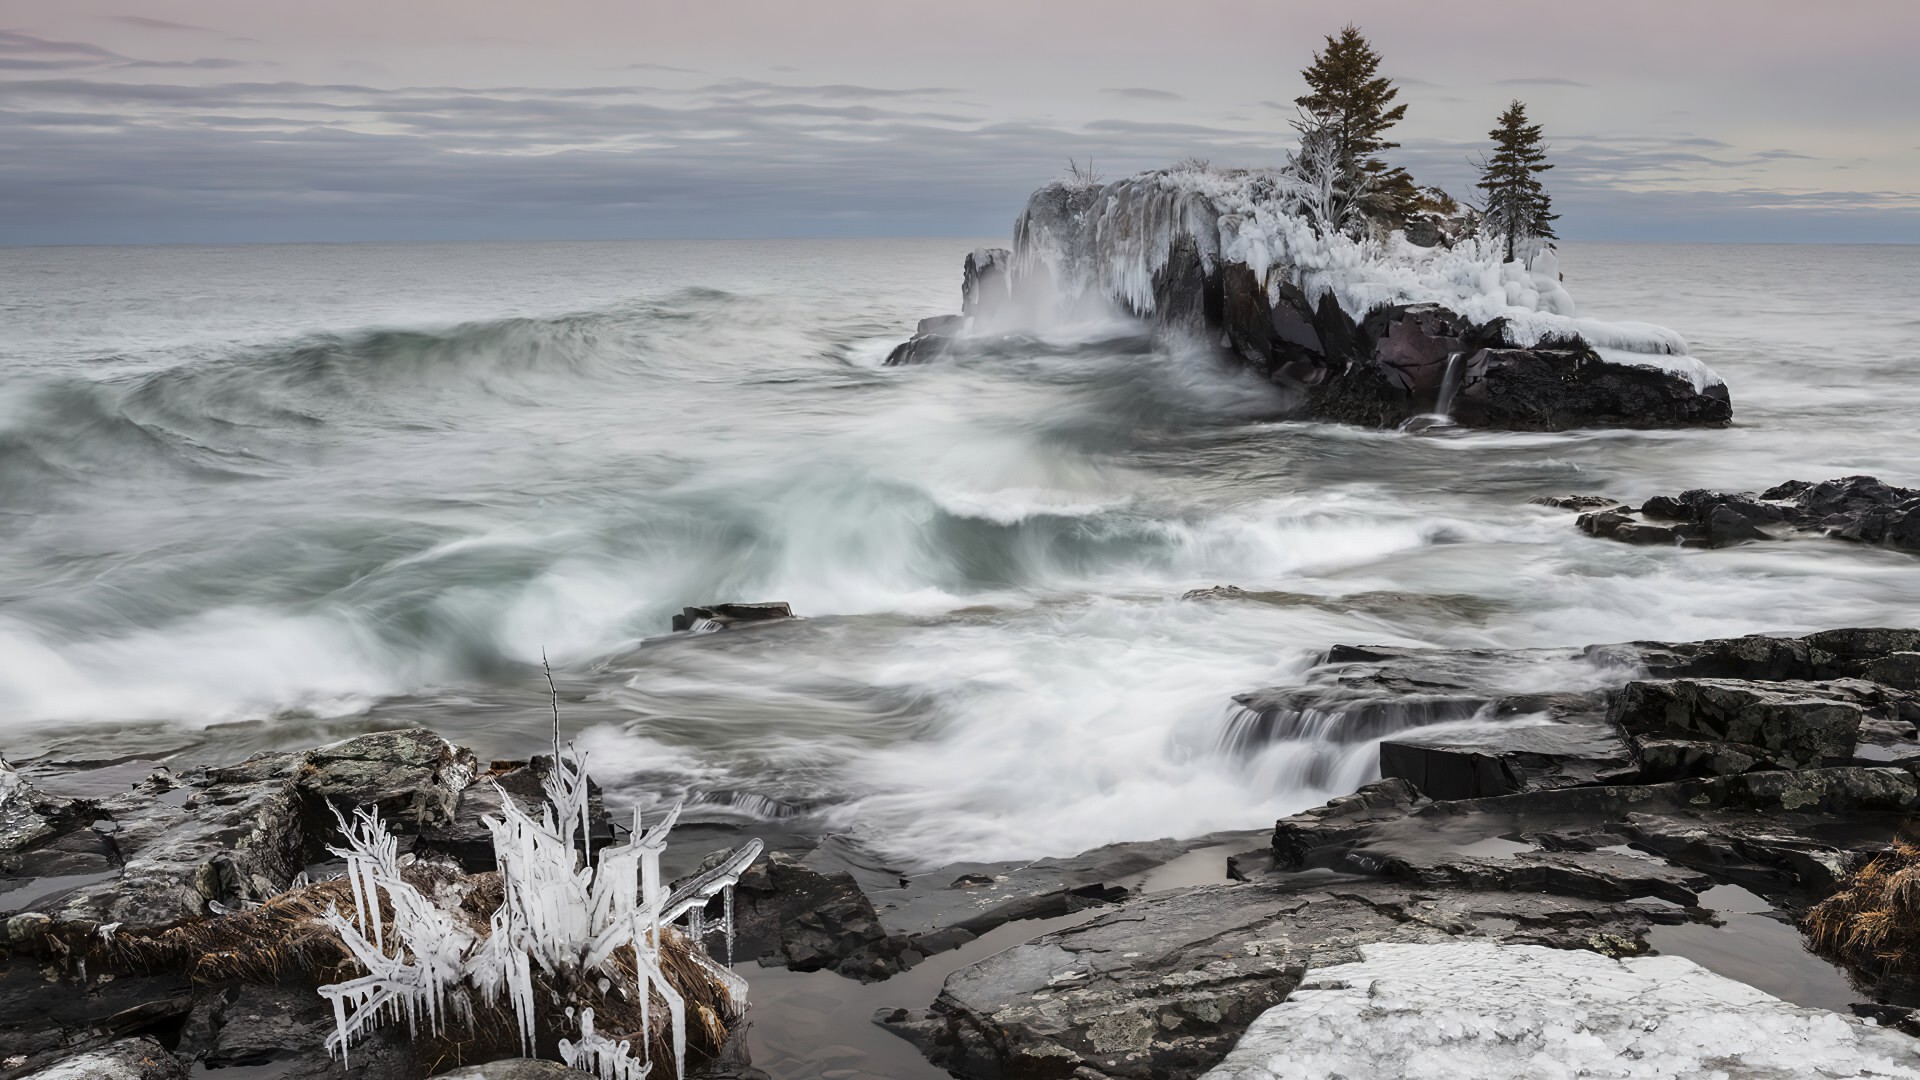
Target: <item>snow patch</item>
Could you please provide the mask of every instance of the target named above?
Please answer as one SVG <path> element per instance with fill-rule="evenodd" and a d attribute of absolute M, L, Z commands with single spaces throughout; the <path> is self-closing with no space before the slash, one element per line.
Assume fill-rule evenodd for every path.
<path fill-rule="evenodd" d="M 1628 350 L 1594 344 L 1594 352 L 1604 360 L 1611 363 L 1655 368 L 1690 381 L 1696 392 L 1704 392 L 1709 386 L 1724 385 L 1724 380 L 1711 368 L 1703 362 L 1685 353 L 1667 354 Z"/>
<path fill-rule="evenodd" d="M 1155 311 L 1153 281 L 1181 239 L 1189 237 L 1209 270 L 1220 260 L 1244 263 L 1267 286 L 1270 302 L 1279 303 L 1282 285 L 1294 285 L 1315 305 L 1328 294 L 1356 322 L 1378 307 L 1432 302 L 1480 324 L 1505 319 L 1509 341 L 1524 349 L 1552 339 L 1582 338 L 1590 345 L 1639 356 L 1686 357 L 1688 344 L 1673 330 L 1647 324 L 1578 318 L 1575 302 L 1563 285 L 1554 250 L 1537 250 L 1529 260 L 1507 262 L 1497 238 L 1466 239 L 1452 247 L 1420 248 L 1396 232 L 1383 242 L 1324 231 L 1291 210 L 1292 179 L 1275 170 L 1223 170 L 1183 167 L 1140 174 L 1096 189 L 1057 183 L 1036 191 L 1015 229 L 1016 291 L 1048 292 L 1054 317 L 1081 317 L 1104 302 L 1143 317 Z M 1693 377 L 1697 390 L 1720 381 L 1704 365 L 1632 361 Z"/>
<path fill-rule="evenodd" d="M 1521 945 L 1449 943 L 1362 945 L 1363 961 L 1314 970 L 1288 1000 L 1261 1015 L 1222 1064 L 1205 1075 L 1212 1080 L 1318 1080 L 1330 1077 L 1403 1077 L 1412 1080 L 1553 1080 L 1572 1078 L 1793 1080 L 1806 1077 L 1920 1080 L 1920 1055 L 1913 1040 L 1828 1011 L 1797 1007 L 1673 955 L 1613 960 L 1594 953 Z"/>

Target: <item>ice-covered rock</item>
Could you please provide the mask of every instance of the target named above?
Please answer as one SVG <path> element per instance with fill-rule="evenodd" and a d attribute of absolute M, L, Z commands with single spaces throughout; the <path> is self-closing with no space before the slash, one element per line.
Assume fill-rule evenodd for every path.
<path fill-rule="evenodd" d="M 1913 1040 L 1831 1012 L 1796 1007 L 1674 955 L 1612 959 L 1593 952 L 1473 942 L 1362 945 L 1363 960 L 1311 971 L 1286 1001 L 1264 1012 L 1210 1077 L 1220 1080 L 1319 1080 L 1330 1077 L 1402 1077 L 1414 1080 L 1537 1080 L 1562 1077 L 1673 1078 L 1738 1077 L 1748 1080 L 1803 1078 L 1920 1078 L 1920 1052 Z"/>
<path fill-rule="evenodd" d="M 1510 263 L 1496 238 L 1448 237 L 1448 243 L 1422 247 L 1396 232 L 1382 241 L 1321 229 L 1295 211 L 1294 183 L 1284 172 L 1182 166 L 1097 185 L 1079 179 L 1055 181 L 1036 191 L 1017 220 L 1011 256 L 980 250 L 969 256 L 963 282 L 968 319 L 921 335 L 896 350 L 889 364 L 924 362 L 963 346 L 967 338 L 1012 330 L 1055 331 L 1116 316 L 1144 319 L 1185 347 L 1222 347 L 1297 395 L 1305 413 L 1324 419 L 1390 428 L 1431 413 L 1465 426 L 1517 430 L 1556 430 L 1595 426 L 1655 427 L 1727 424 L 1732 410 L 1724 382 L 1689 353 L 1681 335 L 1660 326 L 1579 318 L 1550 247 Z M 1005 265 L 1008 293 L 1001 303 L 997 273 Z"/>

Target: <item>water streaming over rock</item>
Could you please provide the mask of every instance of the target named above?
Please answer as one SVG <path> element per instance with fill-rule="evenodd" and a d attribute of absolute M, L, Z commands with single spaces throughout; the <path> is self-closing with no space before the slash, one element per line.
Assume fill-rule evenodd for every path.
<path fill-rule="evenodd" d="M 616 802 L 690 795 L 690 815 L 849 831 L 906 862 L 1069 853 L 1108 841 L 1255 827 L 1367 778 L 1374 730 L 1303 718 L 1256 733 L 1233 695 L 1294 682 L 1334 642 L 1520 647 L 1920 621 L 1920 570 L 1909 555 L 1820 543 L 1696 551 L 1633 548 L 1586 538 L 1530 496 L 1592 490 L 1633 500 L 1695 486 L 1755 487 L 1862 471 L 1913 485 L 1920 367 L 1905 301 L 1920 290 L 1917 250 L 1563 245 L 1560 262 L 1585 314 L 1671 325 L 1737 389 L 1732 430 L 1423 437 L 1286 421 L 1274 389 L 1203 356 L 1158 353 L 1136 326 L 1103 321 L 907 369 L 878 366 L 921 316 L 956 309 L 964 241 L 795 242 L 13 250 L 0 275 L 0 751 L 94 760 L 194 746 L 196 759 L 234 756 L 397 723 L 426 723 L 493 756 L 539 753 L 550 737 L 540 651 L 554 657 L 565 719 Z M 804 619 L 668 637 L 669 618 L 689 605 L 787 600 Z M 1225 583 L 1249 590 L 1241 600 L 1181 600 L 1186 590 Z"/>

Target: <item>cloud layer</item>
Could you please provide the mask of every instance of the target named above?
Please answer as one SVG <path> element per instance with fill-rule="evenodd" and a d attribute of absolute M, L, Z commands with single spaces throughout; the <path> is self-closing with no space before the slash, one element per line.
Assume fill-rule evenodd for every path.
<path fill-rule="evenodd" d="M 1223 164 L 1272 164 L 1291 140 L 1283 118 L 1298 77 L 1284 65 L 1205 78 L 1134 58 L 1110 41 L 1099 83 L 1019 55 L 933 65 L 891 52 L 829 63 L 794 47 L 729 66 L 685 49 L 619 56 L 590 41 L 565 47 L 484 37 L 392 40 L 350 56 L 275 35 L 266 15 L 231 25 L 214 17 L 232 6 L 179 0 L 149 4 L 142 15 L 104 9 L 0 30 L 0 243 L 687 236 L 1003 234 L 1030 189 L 1075 158 L 1092 158 L 1107 176 L 1198 155 Z M 1463 194 L 1497 106 L 1520 94 L 1548 124 L 1557 169 L 1549 176 L 1567 236 L 1588 238 L 1920 240 L 1919 151 L 1893 129 L 1907 119 L 1883 99 L 1832 103 L 1845 122 L 1820 124 L 1776 108 L 1765 116 L 1649 90 L 1651 76 L 1527 62 L 1477 68 L 1469 81 L 1444 63 L 1398 75 L 1411 112 L 1397 156 L 1421 179 Z M 1863 77 L 1896 91 L 1914 78 L 1892 69 L 1837 82 L 1834 93 L 1853 93 Z M 1290 65 L 1304 64 L 1313 41 L 1302 35 Z"/>

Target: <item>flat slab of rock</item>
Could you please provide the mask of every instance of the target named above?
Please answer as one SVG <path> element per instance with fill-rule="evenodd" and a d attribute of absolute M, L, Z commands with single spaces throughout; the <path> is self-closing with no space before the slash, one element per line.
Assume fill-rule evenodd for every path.
<path fill-rule="evenodd" d="M 1613 724 L 1574 720 L 1542 724 L 1511 725 L 1474 731 L 1409 732 L 1380 743 L 1381 777 L 1405 779 L 1430 798 L 1441 799 L 1472 799 L 1583 784 L 1608 783 L 1633 778 L 1637 769 L 1628 745 Z"/>
<path fill-rule="evenodd" d="M 1218 1062 L 1253 1017 L 1285 998 L 1312 970 L 1359 959 L 1362 944 L 1385 941 L 1429 943 L 1477 937 L 1638 953 L 1650 922 L 1648 909 L 1546 896 L 1475 894 L 1451 890 L 1412 890 L 1383 883 L 1330 881 L 1203 887 L 1135 898 L 1090 922 L 1016 946 L 954 973 L 929 1011 L 886 1011 L 875 1020 L 919 1045 L 935 1065 L 972 1080 L 1036 1077 L 1188 1079 Z"/>
<path fill-rule="evenodd" d="M 1855 824 L 1845 841 L 1866 852 L 1889 844 L 1907 814 L 1920 805 L 1920 783 L 1903 768 L 1849 768 L 1779 771 L 1648 785 L 1609 785 L 1562 788 L 1487 799 L 1440 802 L 1426 800 L 1405 781 L 1387 779 L 1276 824 L 1273 845 L 1276 868 L 1317 868 L 1431 884 L 1486 889 L 1542 890 L 1562 895 L 1619 898 L 1649 896 L 1688 906 L 1711 879 L 1740 881 L 1770 894 L 1820 895 L 1854 851 L 1832 835 L 1832 818 L 1842 815 Z M 1660 858 L 1635 858 L 1628 845 Z"/>
<path fill-rule="evenodd" d="M 23 1075 L 33 1080 L 185 1080 L 187 1070 L 155 1039 L 148 1036 L 119 1041 L 74 1055 Z"/>
<path fill-rule="evenodd" d="M 1812 1076 L 1846 1078 L 1920 1077 L 1920 1046 L 1911 1038 L 1824 1010 L 1796 1007 L 1677 956 L 1611 958 L 1591 952 L 1476 942 L 1364 944 L 1361 960 L 1311 971 L 1288 1000 L 1257 1020 L 1227 1059 L 1206 1075 L 1213 1080 L 1274 1080 L 1315 1077 L 1473 1077 L 1477 1080 L 1530 1080 L 1545 1076 L 1617 1076 L 1665 1080 L 1734 1075 L 1746 1080 L 1792 1080 Z"/>
<path fill-rule="evenodd" d="M 118 923 L 125 930 L 156 930 L 213 914 L 215 904 L 231 909 L 276 895 L 338 835 L 331 807 L 376 806 L 402 832 L 447 822 L 475 771 L 473 754 L 422 728 L 370 734 L 304 753 L 258 755 L 240 763 L 175 778 L 161 770 L 128 790 L 100 798 L 69 799 L 47 796 L 9 769 L 0 808 L 0 909 L 16 946 L 60 925 L 84 929 Z"/>

